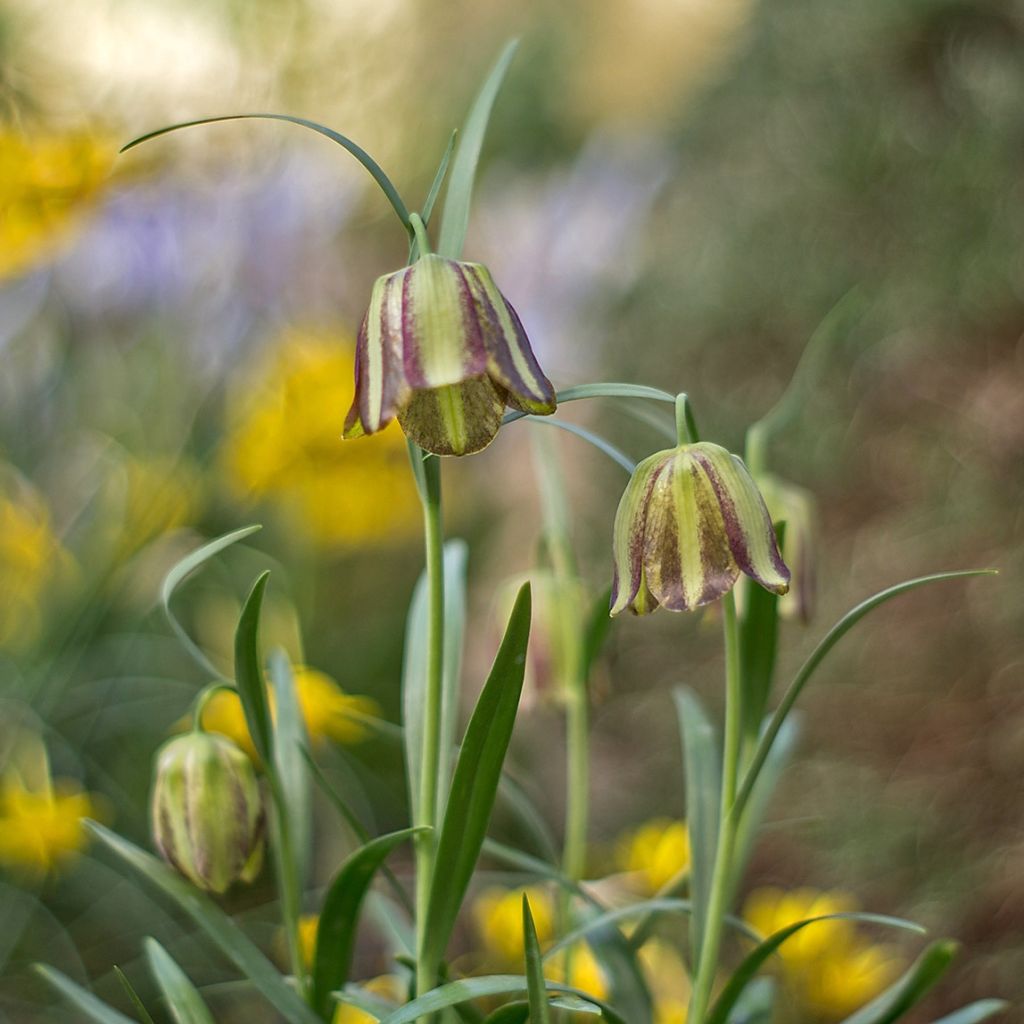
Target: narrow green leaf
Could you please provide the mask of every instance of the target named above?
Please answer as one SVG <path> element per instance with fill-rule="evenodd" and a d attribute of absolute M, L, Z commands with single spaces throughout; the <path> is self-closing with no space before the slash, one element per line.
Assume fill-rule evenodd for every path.
<path fill-rule="evenodd" d="M 328 1019 L 332 1002 L 332 992 L 346 985 L 353 955 L 361 905 L 376 872 L 388 854 L 400 843 L 427 830 L 409 828 L 373 839 L 348 857 L 332 880 L 325 896 L 317 930 L 317 937 L 312 974 L 314 1007 L 324 1019 Z"/>
<path fill-rule="evenodd" d="M 976 1024 L 1008 1009 L 1010 1004 L 1002 999 L 984 999 L 971 1004 L 960 1009 L 933 1022 L 933 1024 Z"/>
<path fill-rule="evenodd" d="M 214 1019 L 195 987 L 185 973 L 161 945 L 154 938 L 147 938 L 144 943 L 146 955 L 154 978 L 164 996 L 171 1014 L 176 1024 L 214 1024 Z"/>
<path fill-rule="evenodd" d="M 551 1016 L 546 988 L 539 942 L 527 895 L 524 892 L 522 902 L 523 926 L 529 1014 L 531 1024 L 550 1024 Z"/>
<path fill-rule="evenodd" d="M 142 1024 L 155 1024 L 151 1016 L 134 987 L 124 972 L 119 966 L 115 965 L 113 971 L 138 1015 Z"/>
<path fill-rule="evenodd" d="M 672 897 L 658 897 L 601 912 L 562 937 L 545 951 L 543 959 L 547 960 L 560 951 L 590 936 L 596 931 L 616 922 L 634 917 L 667 913 L 691 915 L 692 911 L 691 901 Z M 758 941 L 761 937 L 741 919 L 728 914 L 726 921 L 734 929 L 754 941 Z"/>
<path fill-rule="evenodd" d="M 466 575 L 468 547 L 463 540 L 447 541 L 444 547 L 444 666 L 442 682 L 442 701 L 438 790 L 438 814 L 443 815 L 449 789 L 455 749 L 455 733 L 460 689 L 459 685 L 466 614 Z M 405 757 L 412 820 L 419 820 L 420 774 L 422 769 L 423 707 L 427 675 L 428 595 L 427 579 L 425 571 L 417 582 L 407 618 L 402 677 L 402 687 Z"/>
<path fill-rule="evenodd" d="M 136 1024 L 131 1019 L 103 1002 L 55 968 L 41 964 L 35 964 L 34 969 L 45 981 L 55 989 L 82 1014 L 96 1024 Z"/>
<path fill-rule="evenodd" d="M 933 574 L 903 582 L 878 593 L 853 608 L 834 625 L 819 643 L 797 674 L 787 690 L 760 740 L 733 807 L 733 814 L 741 813 L 782 725 L 806 684 L 822 661 L 840 639 L 870 611 L 894 597 L 929 583 L 996 574 L 996 570 L 968 570 Z"/>
<path fill-rule="evenodd" d="M 457 128 L 452 133 L 428 193 L 421 212 L 422 219 L 425 225 L 429 224 L 433 209 L 445 179 L 458 136 Z"/>
<path fill-rule="evenodd" d="M 720 821 L 721 781 L 721 760 L 716 732 L 695 693 L 687 688 L 679 688 L 674 691 L 683 749 L 687 820 L 691 843 L 690 894 L 693 907 L 690 923 L 690 938 L 694 971 L 699 962 L 701 941 L 704 934 Z"/>
<path fill-rule="evenodd" d="M 591 431 L 576 424 L 546 416 L 526 415 L 527 419 L 535 423 L 563 430 L 576 436 L 587 442 L 607 456 L 628 473 L 632 473 L 636 466 L 635 462 L 613 445 Z"/>
<path fill-rule="evenodd" d="M 746 988 L 734 1007 L 728 1019 L 728 1024 L 773 1024 L 775 1017 L 776 995 L 776 981 L 770 977 L 760 977 L 754 979 Z"/>
<path fill-rule="evenodd" d="M 506 975 L 495 975 L 458 980 L 438 987 L 408 1003 L 383 1019 L 383 1024 L 411 1024 L 419 1018 L 468 1001 L 495 996 L 525 994 L 528 990 L 528 982 L 524 976 Z M 567 985 L 546 981 L 545 986 L 548 992 L 574 995 L 600 1008 L 605 1019 L 613 1024 L 625 1024 L 624 1020 L 612 1007 L 585 992 Z"/>
<path fill-rule="evenodd" d="M 781 929 L 765 939 L 746 957 L 729 979 L 710 1012 L 706 1024 L 728 1024 L 731 1012 L 746 988 L 764 964 L 790 937 L 813 923 L 831 920 L 849 920 L 906 930 L 921 934 L 925 931 L 922 927 L 903 919 L 870 913 L 844 912 L 813 917 L 800 921 Z"/>
<path fill-rule="evenodd" d="M 282 1016 L 292 1024 L 319 1024 L 319 1019 L 238 925 L 211 900 L 154 857 L 96 822 L 87 820 L 85 824 L 91 833 L 122 860 L 177 904 L 227 957 Z"/>
<path fill-rule="evenodd" d="M 171 627 L 185 648 L 205 673 L 216 679 L 222 678 L 222 674 L 193 640 L 173 612 L 170 606 L 171 599 L 175 591 L 184 580 L 207 561 L 231 545 L 261 529 L 260 525 L 253 525 L 223 535 L 211 541 L 192 552 L 173 566 L 164 577 L 161 588 L 161 601 L 164 613 Z"/>
<path fill-rule="evenodd" d="M 584 677 L 588 678 L 607 640 L 611 625 L 614 621 L 608 613 L 610 605 L 610 587 L 606 587 L 592 605 L 586 621 L 584 641 Z"/>
<path fill-rule="evenodd" d="M 844 1020 L 841 1024 L 892 1024 L 918 1003 L 945 973 L 958 950 L 958 944 L 950 940 L 940 940 L 930 945 L 900 979 L 873 1001 Z"/>
<path fill-rule="evenodd" d="M 740 624 L 740 653 L 743 700 L 743 728 L 745 736 L 757 736 L 766 712 L 774 676 L 779 624 L 779 595 L 753 584 L 748 580 L 745 585 L 746 608 Z M 785 538 L 785 524 L 781 523 L 776 529 L 778 547 L 782 550 Z"/>
<path fill-rule="evenodd" d="M 530 587 L 526 583 L 519 591 L 500 647 L 467 728 L 458 759 L 437 850 L 434 880 L 431 889 L 425 926 L 424 957 L 427 963 L 438 964 L 442 958 L 478 858 L 492 810 L 504 760 L 511 737 L 523 683 L 531 613 Z"/>
<path fill-rule="evenodd" d="M 165 134 L 182 129 L 202 125 L 236 120 L 255 119 L 277 120 L 304 127 L 328 138 L 344 148 L 359 161 L 370 174 L 386 196 L 404 227 L 410 231 L 410 214 L 394 185 L 383 170 L 369 154 L 350 139 L 336 131 L 304 118 L 280 114 L 259 112 L 211 117 L 179 123 L 150 132 L 134 139 L 121 148 L 122 153 L 138 145 Z"/>
<path fill-rule="evenodd" d="M 740 817 L 736 832 L 729 894 L 734 895 L 739 887 L 767 809 L 783 772 L 790 762 L 796 747 L 800 732 L 798 718 L 791 714 L 781 729 Z"/>
<path fill-rule="evenodd" d="M 516 39 L 506 45 L 482 86 L 474 101 L 464 124 L 454 157 L 445 200 L 438 247 L 439 253 L 452 259 L 460 259 L 468 226 L 472 195 L 482 146 L 495 100 L 518 44 Z"/>
<path fill-rule="evenodd" d="M 274 771 L 273 742 L 272 723 L 259 646 L 259 621 L 263 598 L 270 572 L 264 572 L 257 579 L 243 607 L 235 635 L 235 664 L 236 684 L 251 737 L 258 752 L 268 770 Z"/>
<path fill-rule="evenodd" d="M 485 1018 L 484 1024 L 527 1024 L 530 1016 L 529 1004 L 525 1002 L 512 1002 L 498 1008 Z"/>
<path fill-rule="evenodd" d="M 676 395 L 653 387 L 624 383 L 596 383 L 574 386 L 558 391 L 556 397 L 558 404 L 578 400 L 607 397 L 616 398 L 641 398 L 675 404 Z M 502 418 L 505 425 L 530 414 L 520 411 L 510 411 Z"/>
<path fill-rule="evenodd" d="M 307 876 L 311 856 L 312 830 L 310 778 L 307 768 L 308 738 L 292 669 L 284 650 L 275 650 L 270 659 L 270 674 L 274 689 L 276 712 L 273 724 L 273 747 L 277 777 L 283 799 L 279 812 L 287 818 L 287 829 L 297 886 L 301 889 Z"/>

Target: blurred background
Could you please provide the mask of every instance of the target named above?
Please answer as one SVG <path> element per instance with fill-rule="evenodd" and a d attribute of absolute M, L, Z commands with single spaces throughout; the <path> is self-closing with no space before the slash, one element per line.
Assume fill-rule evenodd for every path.
<path fill-rule="evenodd" d="M 411 205 L 421 202 L 449 136 L 507 36 L 523 38 L 489 133 L 466 253 L 490 265 L 557 387 L 599 379 L 646 383 L 691 394 L 705 437 L 739 449 L 746 429 L 781 395 L 809 338 L 826 322 L 829 351 L 793 420 L 768 454 L 772 471 L 815 497 L 818 594 L 809 622 L 784 623 L 782 683 L 842 611 L 887 584 L 935 570 L 996 566 L 1002 575 L 920 591 L 875 614 L 840 646 L 802 701 L 802 739 L 751 867 L 749 887 L 838 889 L 865 909 L 908 916 L 965 944 L 961 960 L 919 1021 L 984 995 L 1024 999 L 1024 290 L 1024 6 L 1017 0 L 570 0 L 510 5 L 369 0 L 0 0 L 0 905 L 0 1020 L 67 1020 L 28 966 L 44 958 L 123 1007 L 112 963 L 148 991 L 139 940 L 154 933 L 209 984 L 232 976 L 166 907 L 79 839 L 70 821 L 84 810 L 146 845 L 149 760 L 206 681 L 167 628 L 157 595 L 166 568 L 205 539 L 255 521 L 265 526 L 184 587 L 174 606 L 215 665 L 228 671 L 235 614 L 253 576 L 271 566 L 268 639 L 333 680 L 332 701 L 397 722 L 404 612 L 422 562 L 419 514 L 400 433 L 343 445 L 338 438 L 351 395 L 352 345 L 373 279 L 405 261 L 404 235 L 366 173 L 338 147 L 290 125 L 248 121 L 190 130 L 116 157 L 127 139 L 176 120 L 257 109 L 300 114 L 344 131 L 378 158 Z M 685 811 L 671 687 L 686 682 L 720 710 L 720 638 L 711 614 L 615 622 L 594 685 L 593 873 L 605 872 L 622 831 Z M 447 530 L 472 541 L 467 695 L 480 685 L 496 642 L 509 579 L 535 565 L 540 523 L 528 425 L 516 424 L 479 457 L 449 465 Z M 323 763 L 376 830 L 404 823 L 400 747 L 356 719 L 321 736 Z M 597 452 L 558 434 L 587 601 L 597 600 L 609 580 L 611 521 L 625 478 Z M 563 813 L 563 716 L 541 665 L 513 747 L 515 772 L 558 836 Z M 658 433 L 613 403 L 580 403 L 558 414 L 602 432 L 636 459 L 663 445 Z M 277 944 L 267 880 L 228 899 L 270 950 Z M 349 841 L 324 814 L 318 844 L 320 885 Z M 830 1020 L 828 1008 L 805 1007 L 795 1019 Z"/>

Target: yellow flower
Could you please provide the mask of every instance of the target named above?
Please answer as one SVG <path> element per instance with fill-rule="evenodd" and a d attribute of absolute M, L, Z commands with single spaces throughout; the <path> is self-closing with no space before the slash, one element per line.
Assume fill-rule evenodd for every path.
<path fill-rule="evenodd" d="M 800 930 L 782 944 L 779 951 L 787 982 L 794 996 L 807 1011 L 825 1020 L 839 1020 L 877 996 L 894 979 L 900 969 L 899 959 L 887 948 L 866 943 L 858 932 L 855 922 L 848 920 L 820 921 Z M 801 920 L 822 915 L 848 912 L 855 909 L 855 901 L 846 893 L 824 892 L 806 888 L 789 891 L 767 888 L 754 891 L 745 903 L 743 916 L 760 933 L 767 936 Z"/>
<path fill-rule="evenodd" d="M 128 457 L 121 463 L 120 472 L 107 481 L 107 499 L 110 521 L 116 524 L 115 552 L 119 559 L 129 557 L 150 542 L 193 521 L 200 509 L 202 494 L 202 478 L 197 468 L 191 464 L 174 457 L 157 456 L 144 458 Z"/>
<path fill-rule="evenodd" d="M 481 893 L 473 903 L 472 913 L 486 953 L 502 968 L 521 967 L 524 959 L 523 919 L 522 898 L 527 895 L 541 949 L 550 944 L 554 935 L 555 908 L 548 891 L 539 885 L 516 889 L 490 888 Z"/>
<path fill-rule="evenodd" d="M 686 1024 L 691 987 L 687 969 L 677 950 L 664 941 L 653 939 L 645 943 L 639 951 L 638 958 L 642 966 L 654 1004 L 654 1024 Z"/>
<path fill-rule="evenodd" d="M 0 649 L 26 646 L 38 633 L 41 619 L 41 602 L 48 588 L 69 564 L 68 557 L 51 526 L 49 512 L 42 499 L 34 489 L 11 472 L 0 473 L 0 594 Z"/>
<path fill-rule="evenodd" d="M 594 955 L 589 945 L 583 940 L 566 950 L 555 954 L 545 965 L 544 975 L 548 980 L 569 985 L 600 1000 L 606 1000 L 610 993 L 610 986 L 606 974 Z M 569 966 L 566 974 L 566 963 L 567 957 Z"/>
<path fill-rule="evenodd" d="M 55 788 L 51 786 L 38 790 L 28 789 L 13 773 L 0 784 L 0 863 L 14 870 L 33 875 L 43 875 L 51 871 L 66 868 L 86 844 L 86 835 L 80 824 L 82 817 L 95 816 L 93 800 L 72 782 L 63 781 Z"/>
<path fill-rule="evenodd" d="M 690 841 L 686 822 L 667 819 L 654 819 L 623 837 L 618 846 L 617 857 L 619 865 L 623 870 L 635 873 L 642 882 L 646 892 L 653 893 L 659 891 L 679 874 L 688 868 L 690 863 Z"/>
<path fill-rule="evenodd" d="M 366 738 L 370 729 L 365 719 L 379 716 L 380 710 L 375 700 L 364 696 L 347 694 L 327 675 L 315 669 L 300 665 L 293 667 L 296 690 L 308 734 L 313 742 L 328 740 L 343 744 L 354 744 Z M 204 729 L 227 736 L 255 758 L 256 753 L 247 727 L 239 696 L 231 690 L 219 690 L 209 699 L 203 708 L 202 725 Z M 270 696 L 271 711 L 275 710 L 272 690 Z"/>
<path fill-rule="evenodd" d="M 289 331 L 268 355 L 236 382 L 229 403 L 229 434 L 222 458 L 233 493 L 247 501 L 269 500 L 320 546 L 340 546 L 387 542 L 414 534 L 419 525 L 419 505 L 409 469 L 406 442 L 397 426 L 383 431 L 377 438 L 359 445 L 343 445 L 340 439 L 339 414 L 348 406 L 354 391 L 354 357 L 352 340 L 344 336 Z"/>
<path fill-rule="evenodd" d="M 307 969 L 311 967 L 315 956 L 317 932 L 319 924 L 319 915 L 313 914 L 300 916 L 298 931 L 299 944 L 302 960 Z"/>
<path fill-rule="evenodd" d="M 401 978 L 395 975 L 383 975 L 358 984 L 361 988 L 371 994 L 393 1002 L 398 1005 L 405 1001 L 406 995 Z M 349 1005 L 339 1004 L 332 1018 L 332 1024 L 376 1024 L 376 1018 L 357 1008 Z"/>
<path fill-rule="evenodd" d="M 84 212 L 91 208 L 111 167 L 115 149 L 107 140 L 88 134 L 43 135 L 31 138 L 9 130 L 0 130 L 0 278 L 14 276 L 32 268 L 50 257 L 57 245 L 80 220 Z"/>

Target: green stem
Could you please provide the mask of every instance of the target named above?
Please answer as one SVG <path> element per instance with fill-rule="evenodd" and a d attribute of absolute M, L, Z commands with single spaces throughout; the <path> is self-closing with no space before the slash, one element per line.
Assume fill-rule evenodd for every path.
<path fill-rule="evenodd" d="M 737 788 L 742 722 L 742 684 L 740 670 L 738 625 L 733 592 L 729 591 L 722 599 L 723 625 L 725 646 L 726 708 L 719 835 L 712 877 L 707 916 L 688 1019 L 693 1024 L 703 1024 L 712 994 L 733 872 L 732 865 L 736 837 L 737 821 L 732 812 Z"/>
<path fill-rule="evenodd" d="M 417 213 L 411 213 L 410 220 L 414 235 L 417 244 L 418 254 L 421 257 L 431 253 L 429 238 L 425 224 L 421 216 Z"/>
<path fill-rule="evenodd" d="M 675 414 L 677 442 L 680 445 L 697 443 L 700 439 L 699 434 L 691 404 L 686 393 L 682 392 L 675 397 Z"/>
<path fill-rule="evenodd" d="M 233 686 L 226 683 L 214 682 L 204 687 L 195 698 L 192 711 L 192 731 L 203 731 L 202 718 L 206 706 L 216 693 L 223 691 L 230 691 L 237 694 L 237 689 Z"/>
<path fill-rule="evenodd" d="M 414 450 L 413 457 L 421 459 L 421 472 L 417 473 L 424 514 L 425 556 L 428 585 L 428 656 L 425 694 L 419 804 L 419 818 L 414 824 L 431 829 L 416 838 L 416 864 L 417 994 L 421 995 L 435 986 L 438 965 L 425 956 L 427 914 L 435 867 L 438 802 L 444 649 L 444 590 L 443 535 L 441 508 L 441 472 L 439 459 Z"/>
<path fill-rule="evenodd" d="M 268 771 L 268 777 L 274 809 L 274 841 L 272 845 L 281 904 L 281 912 L 291 968 L 300 996 L 309 1003 L 311 996 L 307 967 L 303 954 L 300 933 L 301 901 L 300 884 L 296 868 L 296 860 L 286 811 L 284 794 L 275 772 Z"/>

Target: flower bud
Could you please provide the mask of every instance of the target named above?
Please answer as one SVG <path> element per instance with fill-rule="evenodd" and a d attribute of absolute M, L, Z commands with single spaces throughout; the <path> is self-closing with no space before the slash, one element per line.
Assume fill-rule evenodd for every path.
<path fill-rule="evenodd" d="M 344 435 L 347 439 L 377 432 L 397 416 L 407 436 L 425 450 L 441 455 L 465 455 L 485 448 L 497 433 L 506 406 L 534 414 L 551 414 L 556 406 L 555 390 L 538 365 L 517 314 L 498 289 L 486 267 L 427 254 L 408 267 L 377 279 L 357 342 L 355 399 L 346 419 Z"/>
<path fill-rule="evenodd" d="M 262 862 L 265 819 L 260 789 L 252 762 L 239 747 L 223 736 L 196 731 L 169 740 L 158 750 L 152 796 L 152 825 L 155 844 L 165 860 L 200 889 L 221 894 L 236 880 L 251 881 Z"/>
<path fill-rule="evenodd" d="M 775 535 L 763 498 L 742 461 L 717 445 L 701 442 L 659 452 L 642 461 L 636 468 L 620 502 L 615 520 L 613 544 L 614 564 L 611 610 L 613 616 L 628 608 L 640 615 L 654 610 L 660 604 L 673 611 L 690 610 L 715 601 L 731 589 L 742 572 L 767 589 L 783 595 L 789 589 L 790 573 L 779 552 Z"/>

